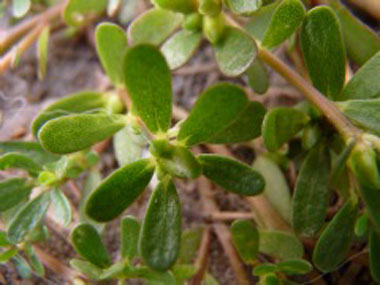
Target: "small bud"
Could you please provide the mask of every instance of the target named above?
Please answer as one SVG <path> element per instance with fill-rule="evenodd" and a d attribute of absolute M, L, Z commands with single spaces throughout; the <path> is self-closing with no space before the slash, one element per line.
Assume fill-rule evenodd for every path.
<path fill-rule="evenodd" d="M 116 113 L 121 113 L 124 109 L 124 105 L 122 101 L 118 95 L 113 93 L 109 93 L 105 94 L 107 100 L 107 104 L 106 108 L 109 113 L 118 114 Z"/>
<path fill-rule="evenodd" d="M 219 15 L 215 17 L 205 16 L 203 19 L 203 29 L 205 37 L 213 44 L 217 44 L 218 42 L 222 37 L 224 33 L 225 28 L 225 24 L 223 15 L 220 13 Z"/>

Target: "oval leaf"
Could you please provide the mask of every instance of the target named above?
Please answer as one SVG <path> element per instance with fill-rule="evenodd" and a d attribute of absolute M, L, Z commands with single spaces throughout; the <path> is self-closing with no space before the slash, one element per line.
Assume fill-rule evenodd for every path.
<path fill-rule="evenodd" d="M 29 10 L 31 6 L 31 1 L 29 0 L 13 0 L 12 3 L 12 8 L 13 16 L 15 16 L 17 18 L 23 17 Z"/>
<path fill-rule="evenodd" d="M 50 152 L 63 154 L 75 152 L 89 147 L 96 143 L 101 141 L 111 136 L 125 126 L 125 117 L 120 115 L 100 114 L 78 114 L 64 117 L 51 120 L 44 125 L 38 134 L 39 139 L 43 147 Z"/>
<path fill-rule="evenodd" d="M 312 269 L 313 269 L 311 264 L 305 260 L 301 259 L 290 259 L 292 260 L 288 260 L 281 262 L 280 261 L 277 265 L 277 269 L 278 271 L 286 274 L 287 275 L 300 275 L 309 273 Z"/>
<path fill-rule="evenodd" d="M 99 279 L 102 273 L 102 269 L 96 266 L 89 262 L 77 259 L 72 259 L 70 262 L 70 266 L 79 272 L 83 274 L 87 277 L 91 279 L 95 280 Z"/>
<path fill-rule="evenodd" d="M 232 223 L 230 230 L 232 235 L 232 240 L 240 256 L 245 263 L 249 263 L 254 262 L 257 258 L 258 253 L 259 249 L 259 233 L 250 220 L 237 220 Z"/>
<path fill-rule="evenodd" d="M 86 212 L 89 217 L 97 221 L 102 222 L 109 221 L 121 214 L 127 207 L 133 203 L 142 192 L 151 180 L 154 170 L 154 166 L 150 160 L 146 159 L 142 159 L 125 166 L 115 171 L 103 181 L 89 197 L 86 206 Z"/>
<path fill-rule="evenodd" d="M 63 226 L 67 226 L 71 221 L 72 217 L 72 213 L 70 204 L 68 200 L 61 190 L 58 188 L 54 188 L 50 191 L 50 195 L 51 199 L 54 209 L 55 216 L 58 220 Z"/>
<path fill-rule="evenodd" d="M 233 13 L 241 15 L 249 16 L 250 15 L 261 7 L 262 3 L 262 0 L 226 0 L 226 3 Z"/>
<path fill-rule="evenodd" d="M 96 17 L 100 15 L 107 5 L 107 0 L 89 0 L 85 1 L 81 0 L 69 0 L 66 4 L 63 13 L 63 17 L 67 25 L 71 26 L 78 27 L 87 23 L 92 20 Z"/>
<path fill-rule="evenodd" d="M 166 10 L 171 10 L 176 12 L 187 13 L 195 12 L 196 8 L 196 2 L 187 0 L 152 0 L 153 3 L 158 6 Z"/>
<path fill-rule="evenodd" d="M 208 178 L 225 189 L 242 195 L 253 196 L 259 194 L 264 190 L 265 182 L 263 177 L 257 172 L 248 166 L 237 161 L 224 156 L 204 154 L 199 156 L 198 159 L 203 168 L 203 174 Z"/>
<path fill-rule="evenodd" d="M 248 78 L 248 83 L 251 88 L 258 94 L 264 94 L 268 90 L 270 82 L 269 75 L 267 70 L 263 63 L 258 59 L 256 59 L 251 66 L 247 69 L 246 73 Z"/>
<path fill-rule="evenodd" d="M 116 159 L 120 167 L 124 166 L 141 158 L 142 154 L 143 147 L 145 143 L 145 140 L 142 134 L 135 133 L 129 124 L 127 126 L 115 134 L 113 140 L 113 145 Z"/>
<path fill-rule="evenodd" d="M 372 230 L 369 237 L 369 254 L 370 268 L 371 274 L 373 278 L 376 282 L 380 282 L 380 234 L 377 230 Z"/>
<path fill-rule="evenodd" d="M 39 36 L 37 43 L 37 47 L 38 67 L 38 76 L 41 81 L 45 76 L 47 67 L 48 46 L 49 37 L 50 33 L 50 29 L 49 26 L 48 26 L 43 29 L 43 30 Z"/>
<path fill-rule="evenodd" d="M 265 145 L 268 150 L 272 152 L 275 151 L 304 128 L 309 121 L 309 117 L 303 112 L 293 108 L 283 107 L 278 107 L 267 112 L 264 119 L 262 127 L 262 133 Z"/>
<path fill-rule="evenodd" d="M 127 216 L 122 218 L 121 223 L 121 256 L 124 258 L 128 258 L 128 260 L 132 260 L 137 254 L 138 242 L 140 234 L 140 223 L 132 216 Z"/>
<path fill-rule="evenodd" d="M 183 19 L 182 15 L 166 10 L 158 9 L 154 8 L 154 9 L 149 10 L 143 14 L 138 18 L 132 22 L 128 29 L 128 37 L 134 45 L 145 43 L 156 45 L 160 44 L 174 32 L 180 25 Z"/>
<path fill-rule="evenodd" d="M 38 176 L 39 172 L 43 170 L 42 169 L 41 166 L 32 159 L 27 156 L 26 155 L 14 152 L 12 152 L 4 155 L 0 156 L 0 170 L 5 170 L 11 168 L 16 168 L 26 170 L 32 176 Z"/>
<path fill-rule="evenodd" d="M 310 151 L 304 161 L 296 182 L 294 198 L 293 199 L 293 227 L 296 233 L 311 237 L 315 235 L 321 228 L 323 226 L 327 210 L 329 198 L 330 160 L 329 153 L 324 144 L 318 145 Z"/>
<path fill-rule="evenodd" d="M 138 45 L 128 50 L 124 62 L 124 78 L 128 93 L 132 100 L 135 109 L 148 128 L 154 133 L 165 132 L 169 129 L 171 121 L 172 97 L 171 74 L 165 59 L 158 49 L 150 45 Z"/>
<path fill-rule="evenodd" d="M 267 5 L 266 5 L 262 7 L 252 15 L 250 22 L 245 26 L 245 28 L 248 32 L 251 35 L 256 39 L 260 41 L 264 40 L 265 33 L 269 26 L 271 21 L 272 16 L 280 2 L 276 1 L 274 3 Z"/>
<path fill-rule="evenodd" d="M 108 76 L 115 85 L 121 85 L 123 82 L 123 60 L 125 53 L 127 49 L 127 41 L 125 33 L 120 27 L 114 24 L 110 23 L 102 23 L 97 26 L 95 33 L 96 47 L 98 55 L 100 59 L 102 65 Z"/>
<path fill-rule="evenodd" d="M 30 193 L 33 186 L 27 182 L 27 180 L 23 178 L 10 178 L 1 182 L 0 183 L 0 212 L 5 211 L 13 207 L 29 196 L 29 192 Z"/>
<path fill-rule="evenodd" d="M 161 51 L 164 55 L 167 61 L 169 66 L 172 70 L 177 68 L 185 64 L 193 55 L 198 48 L 201 42 L 202 36 L 201 32 L 185 30 L 181 30 L 174 35 L 168 40 L 165 42 L 161 48 Z"/>
<path fill-rule="evenodd" d="M 181 232 L 181 211 L 179 199 L 174 185 L 172 181 L 168 179 L 161 182 L 154 191 L 151 197 L 143 224 L 140 242 L 141 255 L 148 266 L 156 270 L 164 271 L 170 268 L 175 262 L 179 252 Z"/>
<path fill-rule="evenodd" d="M 28 233 L 38 225 L 38 224 L 43 218 L 47 210 L 50 203 L 50 198 L 49 193 L 43 193 L 34 199 L 30 201 L 22 207 L 11 221 L 7 228 L 8 236 L 9 241 L 14 244 L 21 242 Z"/>
<path fill-rule="evenodd" d="M 228 76 L 235 77 L 241 74 L 247 70 L 254 60 L 257 54 L 257 48 L 255 43 L 253 39 L 246 33 L 239 29 L 229 27 L 225 30 L 222 38 L 214 47 L 215 53 L 215 57 L 220 69 L 224 74 Z"/>
<path fill-rule="evenodd" d="M 376 228 L 378 230 L 380 230 L 380 207 L 378 207 L 378 206 L 380 202 L 380 191 L 377 189 L 372 188 L 367 186 L 363 184 L 360 184 L 359 189 L 361 198 L 362 198 L 364 203 L 366 207 L 366 211 L 373 224 Z"/>
<path fill-rule="evenodd" d="M 358 207 L 357 203 L 353 204 L 352 201 L 348 201 L 337 213 L 321 235 L 314 249 L 313 256 L 313 261 L 316 267 L 323 272 L 330 272 L 336 269 L 346 256 L 351 246 L 354 235 L 355 222 L 358 214 Z"/>
<path fill-rule="evenodd" d="M 332 9 L 326 6 L 321 6 L 313 9 L 308 12 L 301 31 L 301 45 L 305 61 L 309 74 L 314 86 L 322 93 L 330 98 L 335 99 L 339 96 L 345 81 L 346 59 L 345 49 L 342 35 L 337 17 Z"/>
<path fill-rule="evenodd" d="M 78 253 L 84 258 L 93 264 L 101 268 L 106 268 L 111 265 L 111 261 L 109 257 L 106 249 L 97 230 L 93 226 L 89 224 L 79 224 L 72 232 L 70 238 L 73 246 Z"/>
<path fill-rule="evenodd" d="M 278 5 L 272 15 L 270 23 L 267 29 L 262 43 L 264 47 L 271 49 L 275 47 L 280 44 L 294 33 L 301 24 L 304 18 L 305 10 L 304 6 L 300 0 L 284 0 Z"/>

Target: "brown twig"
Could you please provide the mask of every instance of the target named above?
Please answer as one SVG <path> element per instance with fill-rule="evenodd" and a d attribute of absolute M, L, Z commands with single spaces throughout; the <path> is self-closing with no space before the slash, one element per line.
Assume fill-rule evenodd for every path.
<path fill-rule="evenodd" d="M 211 213 L 205 216 L 205 219 L 213 221 L 232 221 L 238 219 L 252 219 L 253 217 L 252 213 L 248 212 L 231 212 L 223 211 L 221 212 L 217 212 Z"/>
<path fill-rule="evenodd" d="M 200 247 L 198 253 L 197 260 L 196 258 L 195 264 L 198 269 L 198 271 L 194 277 L 192 278 L 192 282 L 190 282 L 194 285 L 200 285 L 207 270 L 209 260 L 209 256 L 211 243 L 211 230 L 209 226 L 207 226 L 204 230 L 202 238 Z"/>

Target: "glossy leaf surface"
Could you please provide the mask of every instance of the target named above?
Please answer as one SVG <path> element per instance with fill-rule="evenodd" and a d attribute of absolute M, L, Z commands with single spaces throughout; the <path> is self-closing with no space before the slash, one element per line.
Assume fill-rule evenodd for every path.
<path fill-rule="evenodd" d="M 26 179 L 22 178 L 10 178 L 0 182 L 0 212 L 6 211 L 19 203 L 26 198 L 27 198 L 33 186 L 28 183 Z"/>
<path fill-rule="evenodd" d="M 309 152 L 304 161 L 296 182 L 294 198 L 293 199 L 293 227 L 296 233 L 310 237 L 315 235 L 320 230 L 323 225 L 327 211 L 330 192 L 329 190 L 330 168 L 330 159 L 328 151 L 324 144 L 318 145 Z"/>
<path fill-rule="evenodd" d="M 235 77 L 241 74 L 248 69 L 254 60 L 257 54 L 257 48 L 255 43 L 251 37 L 246 33 L 238 29 L 229 27 L 225 30 L 223 34 L 223 38 L 214 46 L 215 53 L 215 57 L 220 69 L 226 76 Z"/>
<path fill-rule="evenodd" d="M 339 96 L 345 80 L 346 57 L 344 44 L 339 22 L 337 17 L 331 8 L 325 6 L 321 6 L 313 9 L 308 12 L 302 27 L 301 34 L 301 45 L 305 61 L 309 74 L 314 86 L 322 93 L 330 98 L 335 99 Z"/>
<path fill-rule="evenodd" d="M 81 0 L 69 0 L 65 6 L 63 13 L 63 17 L 66 23 L 70 26 L 78 27 L 87 23 L 96 17 L 100 15 L 107 5 L 107 0 L 89 0 L 85 1 Z"/>
<path fill-rule="evenodd" d="M 240 162 L 224 156 L 204 154 L 197 157 L 203 168 L 203 174 L 208 178 L 226 190 L 242 195 L 253 196 L 259 194 L 264 190 L 265 182 L 263 176 L 248 166 Z"/>
<path fill-rule="evenodd" d="M 143 147 L 145 143 L 145 140 L 141 134 L 135 132 L 131 127 L 132 126 L 127 125 L 126 127 L 122 129 L 114 135 L 113 140 L 113 145 L 116 159 L 120 167 L 124 166 L 137 160 L 141 158 L 142 154 Z"/>
<path fill-rule="evenodd" d="M 98 114 L 78 114 L 76 115 L 66 116 L 51 120 L 44 125 L 38 134 L 39 139 L 43 147 L 50 152 L 63 154 L 75 152 L 89 147 L 96 143 L 101 141 L 111 136 L 125 126 L 125 117 L 120 115 Z"/>
<path fill-rule="evenodd" d="M 245 28 L 248 32 L 250 34 L 256 39 L 260 41 L 264 40 L 265 33 L 269 26 L 271 21 L 272 16 L 277 7 L 279 3 L 279 2 L 275 1 L 274 3 L 261 7 L 259 10 L 252 14 L 251 20 L 250 21 L 245 27 Z"/>
<path fill-rule="evenodd" d="M 263 1 L 259 0 L 227 0 L 226 3 L 233 13 L 241 15 L 249 16 L 250 15 L 261 7 Z"/>
<path fill-rule="evenodd" d="M 145 262 L 152 268 L 160 271 L 164 271 L 170 268 L 175 262 L 179 252 L 181 232 L 181 209 L 179 199 L 174 185 L 171 180 L 167 178 L 159 184 L 154 191 L 151 197 L 143 224 L 141 233 L 140 246 L 141 254 Z"/>
<path fill-rule="evenodd" d="M 259 233 L 250 220 L 237 220 L 232 223 L 230 230 L 232 235 L 232 240 L 242 260 L 246 263 L 254 262 L 257 258 L 259 250 Z"/>
<path fill-rule="evenodd" d="M 125 57 L 124 64 L 124 78 L 128 93 L 132 100 L 135 109 L 148 128 L 154 133 L 165 132 L 169 129 L 171 121 L 172 101 L 172 95 L 171 76 L 169 68 L 164 57 L 156 47 L 144 44 L 133 47 L 129 49 Z"/>
<path fill-rule="evenodd" d="M 121 254 L 123 258 L 127 258 L 130 260 L 137 255 L 138 242 L 140 234 L 140 223 L 132 216 L 127 216 L 122 218 L 121 223 L 121 239 L 120 237 L 121 243 Z"/>
<path fill-rule="evenodd" d="M 133 203 L 142 192 L 151 180 L 154 170 L 154 166 L 150 160 L 146 159 L 142 159 L 127 165 L 115 171 L 106 178 L 88 198 L 86 206 L 86 212 L 89 217 L 99 222 L 104 222 L 109 221 L 121 214 L 127 207 Z"/>
<path fill-rule="evenodd" d="M 50 197 L 53 205 L 55 216 L 60 223 L 64 226 L 67 226 L 71 221 L 72 217 L 72 213 L 71 206 L 68 200 L 61 190 L 58 188 L 53 188 L 50 193 Z"/>

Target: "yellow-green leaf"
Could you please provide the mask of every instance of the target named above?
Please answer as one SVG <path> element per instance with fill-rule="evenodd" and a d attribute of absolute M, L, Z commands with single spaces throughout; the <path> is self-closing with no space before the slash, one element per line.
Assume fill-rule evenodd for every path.
<path fill-rule="evenodd" d="M 12 7 L 13 15 L 17 18 L 23 17 L 29 10 L 31 6 L 31 1 L 29 0 L 13 0 L 12 3 Z"/>
<path fill-rule="evenodd" d="M 247 220 L 237 220 L 232 223 L 230 230 L 232 235 L 232 240 L 240 256 L 246 264 L 247 263 L 254 262 L 257 258 L 259 250 L 259 233 L 255 226 L 253 225 L 251 221 Z"/>
<path fill-rule="evenodd" d="M 40 80 L 41 80 L 45 77 L 47 66 L 48 46 L 49 37 L 50 33 L 50 27 L 48 26 L 43 29 L 43 30 L 39 36 L 37 43 L 37 47 L 38 67 L 38 75 Z"/>
<path fill-rule="evenodd" d="M 69 0 L 66 4 L 63 13 L 63 17 L 67 25 L 71 26 L 78 27 L 87 23 L 95 18 L 101 14 L 107 5 L 107 0 L 85 0 L 87 1 L 79 0 Z"/>
<path fill-rule="evenodd" d="M 196 10 L 196 2 L 191 0 L 152 0 L 153 3 L 158 6 L 166 10 L 171 10 L 173 11 L 187 14 L 188 13 L 195 12 Z"/>
<path fill-rule="evenodd" d="M 32 176 L 38 176 L 39 172 L 42 171 L 42 167 L 30 157 L 24 154 L 15 152 L 10 152 L 0 156 L 0 170 L 5 170 L 11 168 L 22 169 L 28 171 L 28 173 Z"/>

